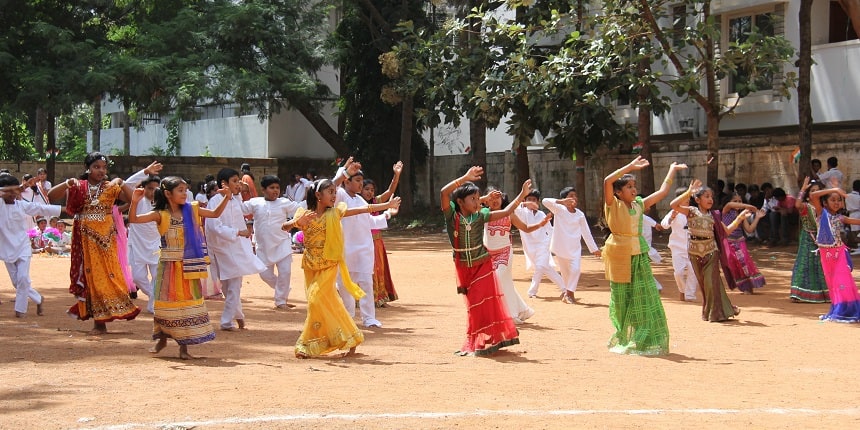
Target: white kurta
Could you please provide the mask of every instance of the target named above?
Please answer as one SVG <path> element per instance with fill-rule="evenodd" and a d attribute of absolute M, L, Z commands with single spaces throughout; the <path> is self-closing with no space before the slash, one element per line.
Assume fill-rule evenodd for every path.
<path fill-rule="evenodd" d="M 248 212 L 252 213 L 254 217 L 254 227 L 257 244 L 257 257 L 266 266 L 273 265 L 287 258 L 292 258 L 292 244 L 290 232 L 281 230 L 281 225 L 293 216 L 300 205 L 294 201 L 281 197 L 269 202 L 262 197 L 255 197 L 243 203 Z"/>
<path fill-rule="evenodd" d="M 350 272 L 372 274 L 374 266 L 374 248 L 371 229 L 387 229 L 387 221 L 384 215 L 373 216 L 367 213 L 342 218 L 342 224 L 345 241 L 345 260 Z M 338 186 L 336 202 L 346 202 L 348 208 L 361 207 L 369 205 L 360 195 L 351 196 L 342 188 Z"/>
<path fill-rule="evenodd" d="M 554 215 L 555 220 L 550 248 L 553 253 L 560 257 L 570 259 L 581 257 L 581 240 L 584 239 L 591 253 L 597 252 L 598 248 L 593 238 L 585 216 L 582 211 L 578 210 L 571 212 L 564 206 L 556 203 L 557 199 L 549 198 L 544 198 L 541 203 L 550 210 Z"/>
<path fill-rule="evenodd" d="M 15 200 L 13 204 L 8 204 L 4 201 L 0 201 L 0 260 L 7 262 L 14 262 L 23 258 L 30 258 L 32 254 L 31 243 L 27 233 L 28 220 L 32 220 L 33 216 L 41 215 L 47 217 L 60 215 L 61 206 L 55 205 L 50 205 L 19 200 Z"/>
<path fill-rule="evenodd" d="M 208 249 L 212 260 L 213 275 L 222 280 L 226 280 L 259 273 L 267 268 L 254 254 L 250 242 L 247 238 L 238 236 L 238 232 L 247 229 L 240 195 L 234 195 L 219 218 L 207 218 L 205 229 Z M 224 197 L 217 194 L 210 199 L 208 207 L 216 209 Z"/>
<path fill-rule="evenodd" d="M 129 263 L 132 265 L 157 264 L 159 260 L 160 244 L 161 235 L 159 234 L 157 224 L 155 221 L 146 223 L 133 223 L 129 225 L 128 230 Z M 146 199 L 142 199 L 137 206 L 137 214 L 141 215 L 153 210 L 154 206 L 152 202 Z"/>
<path fill-rule="evenodd" d="M 520 231 L 520 236 L 524 252 L 526 256 L 526 270 L 532 269 L 534 259 L 537 252 L 544 251 L 548 254 L 553 230 L 552 225 L 548 223 L 543 226 L 533 231 L 528 233 Z M 534 211 L 520 205 L 515 211 L 515 215 L 528 226 L 542 222 L 546 217 L 545 213 L 541 211 Z"/>

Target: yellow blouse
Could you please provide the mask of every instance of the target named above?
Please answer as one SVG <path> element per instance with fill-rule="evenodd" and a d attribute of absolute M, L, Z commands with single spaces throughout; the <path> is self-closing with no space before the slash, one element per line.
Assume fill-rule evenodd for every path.
<path fill-rule="evenodd" d="M 602 255 L 604 262 L 606 279 L 618 283 L 631 283 L 631 257 L 648 251 L 648 246 L 641 234 L 641 225 L 644 208 L 642 197 L 637 197 L 629 208 L 623 201 L 613 197 L 613 204 L 603 207 L 606 221 L 612 233 L 606 241 Z"/>

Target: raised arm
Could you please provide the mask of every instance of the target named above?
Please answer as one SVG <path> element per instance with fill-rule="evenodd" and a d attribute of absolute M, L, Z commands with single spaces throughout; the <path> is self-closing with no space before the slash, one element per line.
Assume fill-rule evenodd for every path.
<path fill-rule="evenodd" d="M 353 162 L 353 157 L 349 157 L 345 163 L 343 167 L 339 168 L 332 181 L 336 187 L 340 186 L 344 180 L 351 176 L 356 174 L 361 168 L 361 164 Z"/>
<path fill-rule="evenodd" d="M 543 227 L 549 222 L 552 217 L 552 213 L 549 214 L 539 222 L 529 225 L 528 225 L 517 216 L 515 211 L 511 216 L 511 222 L 516 228 L 522 232 L 526 233 L 530 233 Z"/>
<path fill-rule="evenodd" d="M 745 204 L 740 202 L 727 202 L 723 207 L 723 211 L 734 209 L 741 210 L 746 209 L 753 213 L 758 209 L 754 206 L 749 204 Z"/>
<path fill-rule="evenodd" d="M 807 193 L 810 186 L 810 177 L 806 176 L 802 185 L 799 193 L 795 201 L 795 209 L 800 210 L 804 207 L 803 196 Z"/>
<path fill-rule="evenodd" d="M 450 205 L 450 194 L 459 186 L 466 182 L 479 180 L 483 174 L 483 168 L 479 166 L 472 166 L 464 175 L 451 181 L 442 188 L 440 192 L 440 200 L 441 210 L 444 211 L 448 209 Z"/>
<path fill-rule="evenodd" d="M 670 166 L 666 176 L 659 189 L 650 195 L 644 198 L 643 202 L 646 209 L 656 204 L 667 196 L 670 188 L 673 183 L 676 172 L 680 170 L 687 169 L 687 164 L 680 164 L 673 162 Z"/>
<path fill-rule="evenodd" d="M 815 209 L 817 214 L 821 214 L 823 209 L 821 203 L 821 197 L 834 192 L 845 198 L 847 195 L 841 188 L 836 187 L 832 188 L 819 189 L 809 194 L 809 200 Z"/>
<path fill-rule="evenodd" d="M 146 213 L 138 215 L 137 212 L 137 207 L 140 201 L 144 196 L 144 189 L 140 188 L 137 188 L 133 190 L 128 216 L 128 223 L 140 223 L 155 222 L 160 225 L 161 217 L 159 213 L 155 211 L 150 211 Z"/>
<path fill-rule="evenodd" d="M 403 164 L 402 161 L 398 161 L 392 168 L 394 175 L 390 184 L 388 188 L 385 192 L 381 194 L 376 197 L 377 201 L 382 202 L 388 201 L 394 193 L 397 187 L 399 182 L 399 178 L 403 168 Z"/>
<path fill-rule="evenodd" d="M 220 194 L 223 198 L 217 207 L 213 209 L 211 208 L 198 207 L 198 212 L 200 217 L 205 218 L 216 218 L 220 216 L 223 212 L 231 199 L 227 197 L 230 192 L 229 188 L 225 187 L 218 190 L 218 194 Z"/>
<path fill-rule="evenodd" d="M 369 204 L 365 206 L 361 206 L 350 208 L 346 210 L 343 216 L 346 217 L 352 216 L 364 213 L 370 213 L 385 210 L 391 208 L 399 209 L 401 202 L 400 197 L 395 197 L 384 203 Z"/>
<path fill-rule="evenodd" d="M 627 173 L 644 168 L 650 164 L 648 160 L 644 159 L 640 156 L 637 156 L 636 158 L 626 165 L 608 175 L 604 180 L 604 201 L 605 205 L 612 205 L 614 201 L 614 196 L 613 183 Z"/>
<path fill-rule="evenodd" d="M 682 194 L 673 199 L 670 205 L 672 209 L 678 213 L 683 214 L 686 216 L 689 215 L 690 209 L 688 205 L 689 200 L 691 196 L 701 188 L 701 181 L 697 179 L 693 179 L 690 184 L 687 190 Z"/>
<path fill-rule="evenodd" d="M 725 226 L 727 233 L 731 233 L 739 227 L 743 223 L 745 218 L 750 214 L 749 210 L 744 209 L 735 219 L 735 220 L 728 225 Z"/>
<path fill-rule="evenodd" d="M 511 202 L 503 209 L 491 212 L 489 219 L 490 221 L 494 221 L 511 215 L 513 212 L 525 198 L 531 190 L 531 179 L 527 179 L 523 184 L 521 191 L 515 199 Z"/>
<path fill-rule="evenodd" d="M 48 191 L 47 195 L 50 201 L 58 199 L 62 197 L 68 189 L 74 187 L 78 185 L 78 180 L 74 178 L 70 178 L 65 181 L 53 187 Z"/>

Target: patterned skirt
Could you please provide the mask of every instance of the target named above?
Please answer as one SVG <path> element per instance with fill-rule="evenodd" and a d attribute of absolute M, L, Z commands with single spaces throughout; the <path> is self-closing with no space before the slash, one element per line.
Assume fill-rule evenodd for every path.
<path fill-rule="evenodd" d="M 611 293 L 609 307 L 609 316 L 615 331 L 608 344 L 610 351 L 622 354 L 647 355 L 665 355 L 669 353 L 669 335 L 666 317 L 652 273 L 648 253 L 631 256 L 631 283 L 610 282 Z"/>
<path fill-rule="evenodd" d="M 390 271 L 385 247 L 381 233 L 373 233 L 374 254 L 373 287 L 375 303 L 378 308 L 388 302 L 397 300 L 398 296 L 393 284 Z"/>
<path fill-rule="evenodd" d="M 336 350 L 348 350 L 357 346 L 363 342 L 364 336 L 346 310 L 336 288 L 335 283 L 338 271 L 338 265 L 320 270 L 304 269 L 307 304 L 307 314 L 301 335 L 296 342 L 295 348 L 296 354 L 303 354 L 307 356 L 321 356 Z"/>
<path fill-rule="evenodd" d="M 730 289 L 734 290 L 736 288 L 743 292 L 749 293 L 755 288 L 759 288 L 765 285 L 765 280 L 762 274 L 759 272 L 755 263 L 750 256 L 745 239 L 743 237 L 735 239 L 731 238 L 723 239 L 721 250 L 724 258 L 720 261 L 723 265 L 724 274 Z"/>
<path fill-rule="evenodd" d="M 792 274 L 790 293 L 790 298 L 798 301 L 812 303 L 825 303 L 830 301 L 829 294 L 820 258 L 817 251 L 819 249 L 808 232 L 801 230 L 799 241 L 797 254 Z"/>
<path fill-rule="evenodd" d="M 478 356 L 491 354 L 501 348 L 519 343 L 518 331 L 503 302 L 496 277 L 489 259 L 470 268 L 455 262 L 458 279 L 458 291 L 464 292 L 464 299 L 467 309 L 467 328 L 466 339 L 461 349 L 456 353 L 462 355 L 473 354 Z"/>
<path fill-rule="evenodd" d="M 704 256 L 699 256 L 691 255 L 690 257 L 699 286 L 703 296 L 702 317 L 703 321 L 718 322 L 725 321 L 734 316 L 739 312 L 731 303 L 727 295 L 724 287 L 720 279 L 720 264 L 717 252 L 712 252 Z"/>
<path fill-rule="evenodd" d="M 489 250 L 500 291 L 503 296 L 503 301 L 510 316 L 519 318 L 522 320 L 528 319 L 535 312 L 526 303 L 517 291 L 514 284 L 511 266 L 513 258 L 513 251 L 511 246 L 498 250 Z"/>
<path fill-rule="evenodd" d="M 184 279 L 182 261 L 160 261 L 154 293 L 154 316 L 153 339 L 171 338 L 181 345 L 188 345 L 199 344 L 214 340 L 215 335 L 201 291 L 199 280 L 195 279 Z"/>
<path fill-rule="evenodd" d="M 823 320 L 842 322 L 860 322 L 860 296 L 852 275 L 851 260 L 845 245 L 833 248 L 819 248 L 819 255 L 827 284 L 831 301 L 831 307 L 828 313 L 819 317 Z"/>

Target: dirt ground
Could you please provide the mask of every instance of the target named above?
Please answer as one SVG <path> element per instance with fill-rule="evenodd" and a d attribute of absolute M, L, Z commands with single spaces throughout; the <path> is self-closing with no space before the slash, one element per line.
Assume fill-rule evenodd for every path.
<path fill-rule="evenodd" d="M 286 312 L 273 310 L 272 292 L 256 275 L 244 279 L 243 302 L 249 330 L 237 332 L 218 331 L 216 341 L 189 348 L 198 360 L 181 361 L 174 343 L 156 356 L 149 354 L 152 315 L 141 314 L 135 321 L 109 323 L 109 335 L 86 336 L 93 323 L 73 320 L 63 313 L 73 300 L 67 292 L 68 258 L 34 257 L 31 271 L 34 285 L 46 298 L 46 316 L 38 317 L 32 304 L 27 319 L 14 318 L 13 292 L 5 275 L 0 280 L 0 428 L 205 429 L 332 428 L 371 429 L 436 428 L 692 428 L 845 428 L 860 424 L 857 377 L 860 372 L 860 325 L 819 322 L 818 318 L 830 305 L 794 304 L 787 299 L 794 248 L 755 248 L 753 253 L 769 283 L 755 295 L 730 294 L 731 300 L 743 310 L 737 321 L 726 323 L 701 322 L 699 304 L 679 302 L 665 246 L 661 251 L 666 261 L 654 268 L 665 289 L 663 297 L 671 335 L 671 355 L 657 358 L 615 355 L 605 348 L 612 331 L 608 316 L 609 293 L 599 260 L 585 256 L 576 306 L 561 303 L 555 286 L 545 279 L 537 298 L 527 300 L 538 313 L 520 328 L 521 343 L 488 358 L 454 356 L 466 332 L 463 299 L 455 293 L 453 265 L 443 234 L 421 236 L 406 234 L 389 235 L 386 241 L 400 299 L 377 313 L 385 328 L 365 330 L 366 340 L 355 357 L 297 360 L 292 351 L 306 314 L 299 255 L 294 260 L 290 301 L 298 307 Z M 525 295 L 529 279 L 519 247 L 513 268 L 517 289 Z M 209 301 L 210 317 L 217 322 L 223 303 Z"/>

